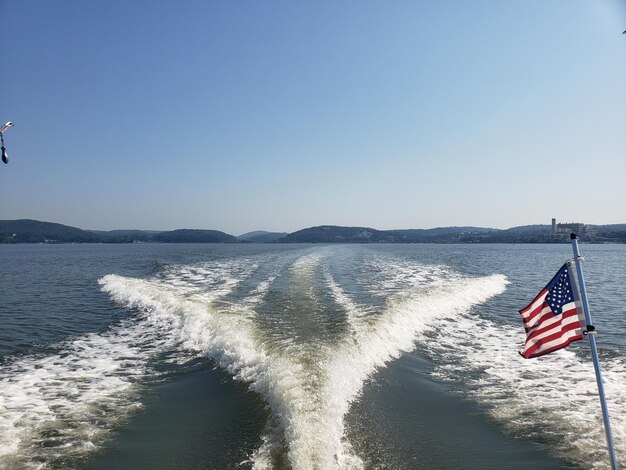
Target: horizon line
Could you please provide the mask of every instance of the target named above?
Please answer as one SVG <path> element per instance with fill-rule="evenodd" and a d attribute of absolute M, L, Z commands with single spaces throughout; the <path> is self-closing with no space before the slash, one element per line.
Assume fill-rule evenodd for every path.
<path fill-rule="evenodd" d="M 431 230 L 441 228 L 474 228 L 494 230 L 508 230 L 513 228 L 522 227 L 539 226 L 544 225 L 548 227 L 552 224 L 533 223 L 531 224 L 514 225 L 509 227 L 503 228 L 475 225 L 442 225 L 425 228 L 417 227 L 403 228 L 381 229 L 370 226 L 362 225 L 350 225 L 322 224 L 307 226 L 293 231 L 277 230 L 260 230 L 258 229 L 245 231 L 235 236 L 236 237 L 250 233 L 256 232 L 279 233 L 291 234 L 303 230 L 319 227 L 329 227 L 360 228 L 381 231 L 408 230 Z M 221 232 L 226 234 L 233 235 L 232 233 L 226 231 L 213 228 L 196 228 L 182 227 L 171 229 L 151 229 L 129 228 L 99 229 L 90 229 L 58 222 L 53 222 L 36 219 L 24 218 L 18 219 L 6 219 L 0 220 L 0 222 L 20 221 L 21 220 L 57 224 L 86 231 L 99 232 L 104 232 L 134 230 L 148 232 L 166 232 L 178 230 L 208 230 Z M 587 226 L 618 225 L 625 225 L 626 222 L 616 223 L 607 223 L 601 224 L 593 223 L 589 224 L 581 222 L 565 222 L 559 224 L 568 225 L 581 224 Z"/>

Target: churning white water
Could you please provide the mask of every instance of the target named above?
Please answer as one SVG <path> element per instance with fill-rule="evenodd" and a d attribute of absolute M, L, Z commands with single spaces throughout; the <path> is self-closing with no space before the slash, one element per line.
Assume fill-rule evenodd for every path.
<path fill-rule="evenodd" d="M 415 265 L 412 270 L 403 266 L 402 277 L 413 277 L 408 288 L 388 297 L 379 312 L 369 314 L 368 321 L 358 321 L 368 315 L 359 313 L 361 308 L 345 294 L 330 274 L 326 273 L 326 282 L 338 309 L 343 311 L 351 328 L 350 334 L 328 346 L 315 343 L 279 348 L 275 347 L 276 337 L 265 333 L 259 326 L 257 315 L 249 300 L 216 306 L 202 295 L 190 293 L 188 288 L 155 280 L 138 280 L 109 275 L 101 280 L 104 289 L 117 302 L 146 313 L 149 322 L 158 325 L 167 324 L 176 338 L 184 348 L 206 354 L 237 379 L 249 383 L 251 389 L 261 394 L 271 409 L 272 415 L 262 447 L 252 456 L 256 468 L 269 468 L 281 457 L 294 468 L 361 468 L 362 462 L 352 451 L 344 432 L 344 417 L 352 400 L 357 397 L 365 380 L 379 367 L 413 347 L 417 334 L 439 317 L 453 318 L 504 290 L 507 281 L 500 275 L 472 279 L 446 274 L 453 282 L 443 282 L 431 268 Z M 312 289 L 323 255 L 313 254 L 297 259 L 289 269 L 294 281 L 303 283 L 303 288 Z M 258 299 L 272 286 L 269 280 L 254 292 Z M 275 455 L 284 446 L 287 450 L 285 456 Z M 414 289 L 420 281 L 426 288 Z M 289 337 L 279 340 L 289 343 Z"/>
<path fill-rule="evenodd" d="M 102 444 L 109 434 L 142 406 L 142 391 L 158 373 L 153 363 L 166 360 L 182 363 L 200 355 L 208 358 L 263 399 L 270 414 L 260 444 L 245 464 L 261 470 L 284 466 L 296 469 L 357 469 L 365 467 L 346 435 L 344 420 L 367 380 L 388 362 L 417 347 L 432 358 L 435 378 L 458 385 L 458 391 L 481 405 L 513 435 L 546 442 L 572 462 L 583 467 L 605 467 L 604 441 L 591 364 L 572 351 L 562 351 L 539 360 L 523 360 L 516 352 L 523 338 L 522 329 L 478 313 L 481 305 L 506 291 L 508 282 L 504 275 L 469 276 L 443 264 L 426 264 L 373 252 L 346 268 L 344 261 L 336 262 L 337 248 L 321 247 L 284 255 L 239 257 L 217 261 L 164 266 L 145 279 L 109 274 L 99 280 L 102 291 L 116 304 L 135 313 L 99 333 L 85 334 L 54 345 L 47 354 L 11 358 L 0 372 L 0 468 L 42 468 L 85 456 Z M 626 456 L 626 363 L 621 355 L 603 357 L 606 383 L 618 452 Z"/>

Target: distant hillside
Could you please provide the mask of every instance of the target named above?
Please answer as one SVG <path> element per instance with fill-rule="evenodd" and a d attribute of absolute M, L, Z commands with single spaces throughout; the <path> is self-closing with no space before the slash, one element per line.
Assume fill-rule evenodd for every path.
<path fill-rule="evenodd" d="M 266 243 L 275 241 L 288 235 L 288 232 L 277 232 L 257 231 L 253 231 L 237 236 L 237 240 L 258 243 Z"/>
<path fill-rule="evenodd" d="M 545 233 L 549 234 L 551 230 L 551 226 L 543 224 L 538 224 L 534 225 L 519 226 L 513 227 L 501 231 L 508 233 L 526 234 L 533 233 Z"/>
<path fill-rule="evenodd" d="M 472 236 L 482 236 L 489 233 L 498 231 L 499 229 L 468 226 L 462 227 L 439 227 L 428 229 L 412 229 L 390 230 L 386 231 L 387 234 L 393 235 L 394 243 L 455 243 L 460 242 L 463 237 Z"/>
<path fill-rule="evenodd" d="M 590 227 L 595 229 L 598 230 L 619 231 L 626 231 L 626 224 L 609 224 L 605 225 L 591 225 Z"/>
<path fill-rule="evenodd" d="M 145 242 L 152 241 L 155 234 L 161 232 L 152 232 L 140 230 L 114 230 L 110 231 L 90 231 L 98 236 L 101 242 L 106 243 L 122 243 Z"/>
<path fill-rule="evenodd" d="M 0 243 L 124 243 L 147 242 L 178 243 L 235 243 L 239 241 L 233 236 L 216 230 L 196 230 L 184 229 L 160 232 L 154 231 L 131 230 L 95 231 L 84 230 L 60 224 L 26 219 L 19 220 L 6 220 L 0 221 Z"/>
<path fill-rule="evenodd" d="M 383 231 L 364 227 L 346 227 L 325 225 L 307 228 L 290 234 L 276 241 L 287 243 L 569 243 L 569 233 L 562 233 L 551 237 L 551 225 L 532 225 L 515 227 L 505 230 L 480 227 L 441 227 L 429 229 L 407 229 L 387 230 Z M 625 224 L 590 226 L 587 233 L 578 234 L 582 241 L 592 243 L 626 243 L 626 228 Z"/>
<path fill-rule="evenodd" d="M 235 243 L 239 240 L 235 237 L 220 231 L 210 230 L 182 229 L 172 231 L 156 233 L 153 237 L 154 241 L 166 243 Z"/>
<path fill-rule="evenodd" d="M 551 236 L 551 225 L 529 225 L 514 227 L 504 230 L 495 231 L 477 236 L 470 236 L 462 237 L 460 241 L 463 243 L 570 243 L 569 231 Z M 626 224 L 616 224 L 614 225 L 600 225 L 588 226 L 586 232 L 577 234 L 581 241 L 591 243 L 626 243 Z"/>
<path fill-rule="evenodd" d="M 626 224 L 612 224 L 608 225 L 596 225 L 590 226 L 592 230 L 595 230 L 596 238 L 601 239 L 609 240 L 609 241 L 626 243 Z"/>
<path fill-rule="evenodd" d="M 505 230 L 490 228 L 466 226 L 462 227 L 440 227 L 428 229 L 409 229 L 381 230 L 365 227 L 347 227 L 326 225 L 307 228 L 288 234 L 283 233 L 259 231 L 251 232 L 235 237 L 220 231 L 212 230 L 182 229 L 161 232 L 155 231 L 132 230 L 91 231 L 59 224 L 26 219 L 0 221 L 0 243 L 201 243 L 400 243 L 569 243 L 569 233 L 560 233 L 554 236 L 550 235 L 551 225 L 533 225 L 513 227 Z M 578 234 L 582 242 L 593 243 L 626 243 L 626 224 L 614 224 L 610 225 L 589 225 L 585 233 Z"/>
<path fill-rule="evenodd" d="M 495 229 L 472 227 L 442 227 L 430 229 L 407 229 L 387 230 L 383 231 L 365 227 L 350 227 L 330 226 L 326 225 L 304 229 L 288 235 L 277 241 L 288 243 L 409 243 L 458 242 L 463 235 L 491 233 Z"/>
<path fill-rule="evenodd" d="M 0 220 L 0 243 L 65 243 L 69 242 L 80 243 L 98 242 L 99 238 L 97 234 L 77 228 L 55 223 L 44 222 L 28 219 L 21 219 L 17 220 Z"/>
<path fill-rule="evenodd" d="M 500 229 L 469 226 L 452 226 L 448 227 L 439 227 L 427 229 L 399 229 L 390 230 L 388 231 L 409 236 L 420 236 L 424 235 L 428 236 L 437 235 L 444 235 L 456 233 L 485 233 L 498 230 Z"/>
<path fill-rule="evenodd" d="M 287 243 L 378 243 L 392 240 L 393 236 L 385 238 L 384 232 L 370 228 L 358 227 L 321 226 L 307 228 L 290 234 L 276 241 Z"/>

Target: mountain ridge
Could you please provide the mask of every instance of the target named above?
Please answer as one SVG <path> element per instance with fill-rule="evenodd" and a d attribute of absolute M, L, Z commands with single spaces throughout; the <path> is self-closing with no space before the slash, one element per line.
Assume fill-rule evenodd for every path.
<path fill-rule="evenodd" d="M 0 220 L 0 243 L 216 243 L 563 243 L 569 241 L 569 233 L 561 232 L 554 236 L 550 235 L 551 226 L 541 224 L 511 227 L 507 229 L 467 226 L 438 227 L 425 229 L 404 229 L 380 230 L 369 227 L 351 227 L 331 225 L 323 225 L 305 228 L 291 233 L 259 231 L 249 232 L 236 237 L 221 231 L 204 229 L 180 229 L 163 231 L 128 229 L 106 231 L 86 230 L 61 224 L 30 219 L 17 219 L 15 220 Z M 592 243 L 626 243 L 626 224 L 608 224 L 604 225 L 588 225 L 586 232 L 579 234 L 581 241 Z"/>

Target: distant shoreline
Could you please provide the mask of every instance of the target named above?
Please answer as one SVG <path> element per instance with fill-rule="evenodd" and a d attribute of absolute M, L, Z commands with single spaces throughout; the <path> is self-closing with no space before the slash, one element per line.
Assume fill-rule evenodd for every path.
<path fill-rule="evenodd" d="M 82 229 L 65 225 L 28 219 L 0 220 L 0 244 L 83 244 L 87 243 L 100 244 L 185 243 L 225 243 L 232 244 L 265 243 L 384 244 L 472 244 L 569 243 L 569 230 L 562 230 L 552 235 L 550 225 L 531 225 L 500 229 L 468 226 L 460 227 L 440 227 L 428 229 L 411 229 L 381 230 L 365 227 L 349 227 L 326 225 L 306 228 L 292 233 L 257 231 L 236 236 L 215 230 L 183 229 L 168 231 L 127 230 L 95 231 Z M 577 233 L 582 242 L 600 244 L 626 243 L 626 224 L 584 225 L 581 233 Z"/>

